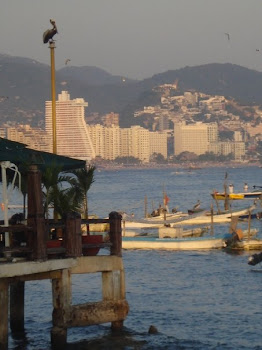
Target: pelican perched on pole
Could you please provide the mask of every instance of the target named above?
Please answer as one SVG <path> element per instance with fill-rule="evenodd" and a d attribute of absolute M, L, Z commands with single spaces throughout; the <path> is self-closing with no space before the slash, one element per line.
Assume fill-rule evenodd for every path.
<path fill-rule="evenodd" d="M 50 23 L 52 24 L 53 28 L 51 29 L 46 30 L 43 34 L 43 41 L 44 43 L 48 43 L 48 42 L 53 40 L 53 36 L 58 33 L 56 24 L 54 20 L 52 19 L 50 19 Z"/>

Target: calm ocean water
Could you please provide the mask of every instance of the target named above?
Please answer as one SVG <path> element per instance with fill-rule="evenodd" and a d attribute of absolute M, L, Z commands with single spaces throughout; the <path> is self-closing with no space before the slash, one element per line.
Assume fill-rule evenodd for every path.
<path fill-rule="evenodd" d="M 224 251 L 211 251 L 178 252 L 160 251 L 122 251 L 126 274 L 126 295 L 130 308 L 124 330 L 118 334 L 110 334 L 110 324 L 81 328 L 70 329 L 68 333 L 68 349 L 119 349 L 123 350 L 138 349 L 244 349 L 262 349 L 261 321 L 262 273 L 255 272 L 247 263 L 248 257 L 254 252 L 245 252 L 238 254 L 230 254 Z M 144 213 L 144 196 L 147 196 L 148 212 L 162 202 L 163 188 L 170 199 L 170 208 L 179 206 L 179 210 L 185 211 L 190 208 L 200 199 L 203 207 L 210 208 L 211 200 L 210 194 L 214 189 L 223 190 L 225 172 L 228 172 L 228 182 L 233 183 L 236 191 L 242 191 L 244 183 L 248 183 L 251 190 L 253 185 L 262 185 L 262 169 L 257 167 L 227 169 L 222 167 L 189 171 L 185 169 L 117 170 L 96 172 L 95 181 L 89 195 L 90 212 L 101 217 L 107 216 L 111 211 L 117 210 L 134 213 L 136 217 L 142 217 Z M 10 349 L 22 349 L 31 350 L 50 349 L 50 334 L 52 309 L 51 300 L 51 281 L 26 282 L 26 333 L 22 335 L 10 335 Z M 79 303 L 101 299 L 101 279 L 99 274 L 83 276 L 73 276 L 73 303 Z M 158 330 L 158 334 L 148 334 L 149 325 L 154 325 Z M 261 230 L 262 222 L 255 220 L 253 225 Z M 218 230 L 227 231 L 228 226 L 220 226 Z M 240 206 L 244 202 L 232 204 Z"/>

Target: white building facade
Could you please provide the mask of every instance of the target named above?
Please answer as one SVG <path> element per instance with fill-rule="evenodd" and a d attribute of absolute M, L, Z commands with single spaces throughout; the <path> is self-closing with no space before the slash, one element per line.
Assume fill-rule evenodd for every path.
<path fill-rule="evenodd" d="M 196 155 L 200 155 L 205 153 L 209 151 L 209 146 L 210 142 L 216 142 L 218 139 L 218 127 L 216 123 L 205 123 L 199 122 L 192 124 L 186 124 L 185 122 L 175 123 L 174 130 L 174 151 L 175 155 L 179 155 L 181 153 L 186 151 L 195 153 Z"/>
<path fill-rule="evenodd" d="M 83 98 L 78 98 L 71 100 L 68 91 L 63 91 L 58 95 L 58 99 L 56 102 L 56 130 L 57 150 L 57 154 L 85 160 L 90 160 L 95 158 L 95 151 L 87 127 L 84 117 L 85 115 L 84 111 L 88 104 Z M 46 101 L 45 108 L 45 114 L 46 132 L 52 136 L 52 101 Z"/>

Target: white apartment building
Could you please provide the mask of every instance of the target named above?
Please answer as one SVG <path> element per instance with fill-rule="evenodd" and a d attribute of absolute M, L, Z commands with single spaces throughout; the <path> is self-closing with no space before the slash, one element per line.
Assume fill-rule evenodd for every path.
<path fill-rule="evenodd" d="M 34 149 L 40 151 L 48 152 L 52 152 L 52 140 L 50 135 L 48 134 L 43 130 L 39 128 L 33 128 L 32 129 L 30 125 L 19 125 L 15 127 L 7 127 L 6 130 L 6 138 L 12 141 L 14 141 L 26 144 L 29 148 Z"/>
<path fill-rule="evenodd" d="M 106 127 L 100 124 L 96 124 L 94 125 L 89 125 L 87 126 L 91 139 L 92 143 L 94 147 L 95 155 L 107 160 L 113 160 L 121 155 L 120 149 L 120 130 L 119 126 L 112 125 L 111 127 Z"/>
<path fill-rule="evenodd" d="M 68 91 L 63 91 L 58 95 L 58 99 L 56 102 L 56 130 L 57 150 L 57 154 L 85 160 L 90 160 L 95 158 L 95 151 L 87 127 L 84 117 L 85 115 L 84 110 L 89 104 L 82 98 L 78 98 L 71 100 Z M 45 108 L 45 121 L 47 133 L 52 136 L 52 101 L 46 101 Z"/>
<path fill-rule="evenodd" d="M 175 123 L 174 130 L 174 151 L 175 155 L 179 155 L 181 153 L 186 151 L 195 153 L 197 155 L 203 154 L 208 152 L 209 142 L 216 142 L 218 139 L 218 127 L 216 123 L 210 123 L 206 124 L 201 122 L 199 122 L 192 124 L 186 124 L 185 122 Z"/>
<path fill-rule="evenodd" d="M 122 128 L 120 134 L 120 142 L 121 156 L 124 157 L 128 157 L 132 156 L 132 145 L 131 128 Z"/>
<path fill-rule="evenodd" d="M 159 154 L 163 155 L 164 158 L 167 159 L 167 133 L 165 132 L 149 132 L 149 136 L 150 152 L 150 156 L 154 154 Z"/>
<path fill-rule="evenodd" d="M 105 128 L 105 159 L 112 160 L 113 160 L 121 155 L 120 148 L 120 128 L 117 126 L 113 126 L 111 127 Z"/>
<path fill-rule="evenodd" d="M 149 130 L 139 126 L 132 126 L 131 129 L 131 155 L 136 158 L 140 160 L 144 163 L 148 163 L 150 159 L 149 135 Z"/>
<path fill-rule="evenodd" d="M 109 160 L 113 160 L 118 157 L 133 157 L 138 158 L 141 162 L 146 163 L 150 161 L 150 156 L 154 153 L 160 153 L 167 159 L 167 133 L 163 132 L 151 132 L 148 130 L 139 126 L 133 126 L 130 128 L 120 128 L 117 126 L 107 127 L 97 124 L 95 125 L 88 125 L 88 128 L 91 139 L 94 146 L 96 156 L 99 156 L 104 159 Z"/>
<path fill-rule="evenodd" d="M 104 159 L 106 159 L 105 156 L 105 128 L 103 125 L 99 124 L 92 125 L 88 124 L 87 126 L 90 137 L 94 148 L 95 154 L 95 155 L 100 157 Z"/>
<path fill-rule="evenodd" d="M 226 156 L 230 154 L 234 154 L 234 160 L 238 161 L 242 161 L 244 159 L 246 151 L 245 150 L 245 142 L 238 141 L 234 142 L 227 141 L 225 142 L 211 142 L 209 145 L 209 152 L 211 152 L 217 155 L 222 155 Z"/>

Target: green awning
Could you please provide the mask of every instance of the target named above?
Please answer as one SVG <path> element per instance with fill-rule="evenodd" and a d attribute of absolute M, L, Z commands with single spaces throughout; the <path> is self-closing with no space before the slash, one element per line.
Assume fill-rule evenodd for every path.
<path fill-rule="evenodd" d="M 38 151 L 28 148 L 25 144 L 8 140 L 9 139 L 0 138 L 0 162 L 5 161 L 9 161 L 19 167 L 21 164 L 29 166 L 30 165 L 37 165 L 39 169 L 43 171 L 46 168 L 54 165 L 60 167 L 62 171 L 66 171 L 75 169 L 84 168 L 87 162 L 77 159 L 46 152 Z"/>

